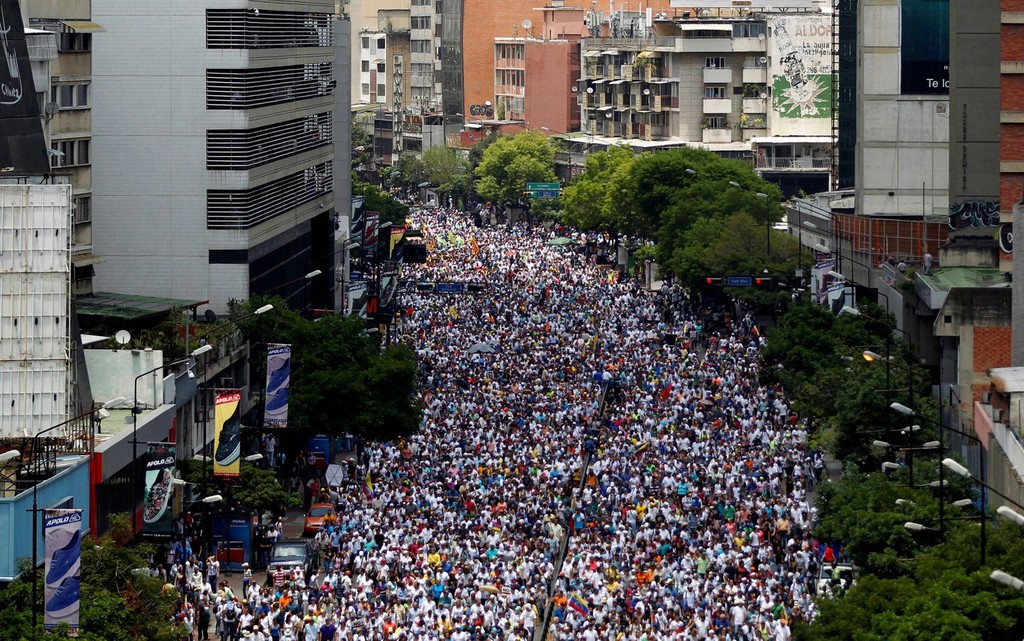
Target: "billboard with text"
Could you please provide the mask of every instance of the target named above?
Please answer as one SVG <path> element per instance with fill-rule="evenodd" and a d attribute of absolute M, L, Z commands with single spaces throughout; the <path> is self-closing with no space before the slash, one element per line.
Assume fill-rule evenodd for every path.
<path fill-rule="evenodd" d="M 776 16 L 769 19 L 770 57 L 769 81 L 771 88 L 771 102 L 768 117 L 772 135 L 830 135 L 833 103 L 832 42 L 832 24 L 829 15 L 794 15 L 790 16 Z"/>

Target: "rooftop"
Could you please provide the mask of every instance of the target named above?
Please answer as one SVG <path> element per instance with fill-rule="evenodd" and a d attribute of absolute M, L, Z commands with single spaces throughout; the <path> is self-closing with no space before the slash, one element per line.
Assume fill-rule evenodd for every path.
<path fill-rule="evenodd" d="M 201 305 L 207 304 L 208 300 L 187 300 L 127 294 L 98 292 L 90 296 L 77 298 L 75 302 L 78 314 L 85 316 L 94 316 L 118 318 L 130 320 L 138 320 L 166 314 L 174 308 L 193 309 Z"/>

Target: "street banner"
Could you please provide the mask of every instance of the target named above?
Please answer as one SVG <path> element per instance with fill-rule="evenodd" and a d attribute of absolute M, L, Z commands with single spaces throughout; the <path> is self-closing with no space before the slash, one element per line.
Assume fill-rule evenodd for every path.
<path fill-rule="evenodd" d="M 391 304 L 398 289 L 400 278 L 400 265 L 398 262 L 391 261 L 384 263 L 381 275 L 381 295 L 380 306 L 385 309 Z"/>
<path fill-rule="evenodd" d="M 349 233 L 348 238 L 358 242 L 362 242 L 365 229 L 365 211 L 363 207 L 365 199 L 363 196 L 353 196 L 351 203 L 351 215 L 349 221 Z"/>
<path fill-rule="evenodd" d="M 215 434 L 213 471 L 215 476 L 228 477 L 237 477 L 240 472 L 241 444 L 240 392 L 236 389 L 229 390 L 217 390 L 215 398 Z"/>
<path fill-rule="evenodd" d="M 812 290 L 814 297 L 814 302 L 818 304 L 826 304 L 828 301 L 828 291 L 833 279 L 828 273 L 834 269 L 835 265 L 835 261 L 831 254 L 827 252 L 816 252 L 814 265 L 811 271 Z"/>
<path fill-rule="evenodd" d="M 346 311 L 346 315 L 355 315 L 361 318 L 366 318 L 367 290 L 367 282 L 354 282 L 347 285 L 346 290 L 346 298 L 347 304 Z"/>
<path fill-rule="evenodd" d="M 372 262 L 376 260 L 378 239 L 379 235 L 379 224 L 380 216 L 379 212 L 367 211 L 365 217 L 365 227 L 363 239 L 364 256 L 368 262 Z"/>
<path fill-rule="evenodd" d="M 406 230 L 406 226 L 396 226 L 391 227 L 390 234 L 390 241 L 388 257 L 391 260 L 401 262 L 402 258 L 402 248 L 399 244 L 404 236 Z"/>
<path fill-rule="evenodd" d="M 267 359 L 266 399 L 264 413 L 264 423 L 265 427 L 279 428 L 288 427 L 288 417 L 291 345 L 287 344 L 269 344 Z"/>
<path fill-rule="evenodd" d="M 174 445 L 150 444 L 146 454 L 145 490 L 143 513 L 143 534 L 148 538 L 170 538 L 174 514 L 172 505 L 176 462 L 175 449 Z"/>
<path fill-rule="evenodd" d="M 73 630 L 79 629 L 81 544 L 81 526 L 82 514 L 80 509 L 48 509 L 43 511 L 44 524 L 43 529 L 45 550 L 44 555 L 45 580 L 44 603 L 44 624 L 46 629 L 53 629 L 59 624 L 67 624 Z"/>

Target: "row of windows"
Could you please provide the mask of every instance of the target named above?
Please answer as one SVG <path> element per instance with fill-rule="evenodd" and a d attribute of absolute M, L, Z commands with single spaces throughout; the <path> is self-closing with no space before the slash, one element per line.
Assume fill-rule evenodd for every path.
<path fill-rule="evenodd" d="M 372 38 L 369 36 L 365 35 L 361 37 L 361 50 L 369 50 L 371 54 L 375 54 L 379 51 L 386 51 L 386 37 L 382 36 L 376 38 Z"/>
<path fill-rule="evenodd" d="M 248 109 L 321 96 L 332 95 L 336 84 L 334 79 L 332 63 L 316 63 L 294 66 L 258 69 L 207 70 L 207 109 Z"/>
<path fill-rule="evenodd" d="M 431 16 L 422 16 L 420 17 L 411 17 L 411 29 L 431 29 Z"/>
<path fill-rule="evenodd" d="M 258 11 L 239 9 L 222 10 L 207 9 L 206 14 L 206 33 L 207 47 L 211 49 L 256 49 L 310 47 L 333 47 L 333 19 L 327 14 L 274 11 Z"/>
<path fill-rule="evenodd" d="M 51 167 L 71 167 L 88 165 L 90 162 L 90 141 L 86 139 L 71 140 L 55 141 L 51 142 L 51 150 L 50 155 Z"/>
<path fill-rule="evenodd" d="M 332 190 L 333 165 L 330 161 L 248 190 L 207 190 L 207 229 L 248 229 L 298 207 L 305 203 L 321 198 Z"/>
<path fill-rule="evenodd" d="M 207 132 L 207 168 L 213 170 L 246 170 L 333 143 L 333 118 L 331 112 L 325 112 L 249 130 L 211 130 Z"/>
<path fill-rule="evenodd" d="M 91 52 L 91 33 L 62 32 L 58 34 L 58 49 L 61 52 L 74 53 Z"/>
<path fill-rule="evenodd" d="M 386 84 L 376 84 L 376 97 L 379 102 L 385 102 L 386 98 Z M 367 98 L 370 94 L 370 88 L 372 86 L 368 83 L 361 83 L 361 95 Z"/>
<path fill-rule="evenodd" d="M 61 109 L 82 109 L 90 107 L 90 83 L 69 83 L 67 84 L 56 84 L 51 87 L 51 101 L 59 105 Z"/>

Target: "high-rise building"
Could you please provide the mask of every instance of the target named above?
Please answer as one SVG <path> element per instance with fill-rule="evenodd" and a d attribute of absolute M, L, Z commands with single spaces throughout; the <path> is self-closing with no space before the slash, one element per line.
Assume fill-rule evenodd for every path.
<path fill-rule="evenodd" d="M 263 293 L 283 296 L 294 308 L 331 307 L 329 294 L 333 280 L 334 195 L 336 103 L 335 8 L 334 0 L 300 0 L 288 3 L 235 0 L 183 3 L 166 0 L 92 0 L 92 18 L 107 30 L 94 48 L 92 85 L 93 245 L 106 261 L 96 271 L 97 290 L 206 301 L 214 312 L 225 312 L 229 301 Z"/>

